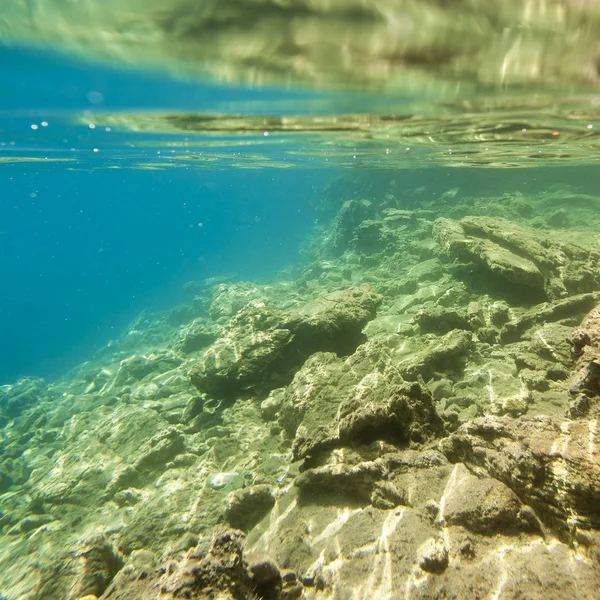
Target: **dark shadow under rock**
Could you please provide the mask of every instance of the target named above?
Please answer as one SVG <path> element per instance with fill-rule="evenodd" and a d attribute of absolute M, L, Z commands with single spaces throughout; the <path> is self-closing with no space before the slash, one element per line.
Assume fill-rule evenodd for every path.
<path fill-rule="evenodd" d="M 275 503 L 275 496 L 273 488 L 268 485 L 263 484 L 237 490 L 231 493 L 227 500 L 227 506 L 225 512 L 225 517 L 230 526 L 240 530 L 247 531 L 251 529 L 270 512 Z"/>

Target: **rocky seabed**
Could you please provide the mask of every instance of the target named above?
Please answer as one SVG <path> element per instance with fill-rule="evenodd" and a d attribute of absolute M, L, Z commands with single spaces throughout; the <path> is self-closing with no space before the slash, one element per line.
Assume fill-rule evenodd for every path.
<path fill-rule="evenodd" d="M 534 197 L 468 198 L 453 190 L 432 202 L 406 202 L 389 194 L 382 200 L 350 199 L 306 243 L 304 264 L 291 267 L 269 285 L 216 279 L 186 285 L 194 299 L 164 315 L 142 314 L 124 336 L 53 384 L 31 376 L 0 389 L 0 596 L 6 600 L 293 599 L 600 599 L 600 248 L 598 200 L 563 189 Z M 578 207 L 567 214 L 555 204 L 560 194 Z"/>

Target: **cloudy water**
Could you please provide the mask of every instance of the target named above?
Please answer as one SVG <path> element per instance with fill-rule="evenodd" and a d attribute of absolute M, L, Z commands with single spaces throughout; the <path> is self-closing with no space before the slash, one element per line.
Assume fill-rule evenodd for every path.
<path fill-rule="evenodd" d="M 597 46 L 600 13 L 594 3 L 525 1 L 452 3 L 351 0 L 301 2 L 109 0 L 0 2 L 0 508 L 0 600 L 199 598 L 495 598 L 600 598 L 600 462 L 598 458 L 600 397 L 600 57 Z"/>

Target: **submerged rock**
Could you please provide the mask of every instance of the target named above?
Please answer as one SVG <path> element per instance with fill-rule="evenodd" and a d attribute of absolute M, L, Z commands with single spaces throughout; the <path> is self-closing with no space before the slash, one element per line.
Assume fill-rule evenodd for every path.
<path fill-rule="evenodd" d="M 351 354 L 363 340 L 362 329 L 374 317 L 381 299 L 368 285 L 327 294 L 294 311 L 286 312 L 268 309 L 263 303 L 250 304 L 240 311 L 224 328 L 223 335 L 204 354 L 201 361 L 190 370 L 190 378 L 198 389 L 214 396 L 228 398 L 254 390 L 269 391 L 290 380 L 294 372 L 310 355 L 320 351 L 330 351 L 342 355 Z"/>
<path fill-rule="evenodd" d="M 340 256 L 348 247 L 354 236 L 355 229 L 365 221 L 375 215 L 375 207 L 371 201 L 362 199 L 364 200 L 350 200 L 345 202 L 335 217 L 333 226 L 329 235 L 325 240 L 324 245 L 324 250 L 326 254 L 330 254 L 334 256 Z"/>
<path fill-rule="evenodd" d="M 379 344 L 367 343 L 357 349 L 356 353 L 344 361 L 331 354 L 314 354 L 300 369 L 286 390 L 280 414 L 281 425 L 293 441 L 293 457 L 299 459 L 330 448 L 382 440 L 401 445 L 421 442 L 442 433 L 443 426 L 430 395 L 419 383 L 407 384 L 402 380 L 389 350 Z"/>
<path fill-rule="evenodd" d="M 600 464 L 596 450 L 600 443 L 600 432 L 595 421 L 573 421 L 548 417 L 510 419 L 490 416 L 473 420 L 465 424 L 448 438 L 441 441 L 439 447 L 452 462 L 461 462 L 503 482 L 536 510 L 544 521 L 558 533 L 564 535 L 575 527 L 585 530 L 600 528 Z"/>
<path fill-rule="evenodd" d="M 585 318 L 580 327 L 573 332 L 572 339 L 573 354 L 576 361 L 570 382 L 570 390 L 573 400 L 569 413 L 572 417 L 583 416 L 587 414 L 592 414 L 596 416 L 599 414 L 600 394 L 600 306 L 596 306 Z"/>
<path fill-rule="evenodd" d="M 541 298 L 552 300 L 586 292 L 600 290 L 600 273 L 595 266 L 600 260 L 600 249 L 586 245 L 563 233 L 544 233 L 499 217 L 466 217 L 458 221 L 441 217 L 434 223 L 433 236 L 450 258 L 472 265 L 498 283 L 511 285 L 511 294 L 524 299 Z"/>
<path fill-rule="evenodd" d="M 459 525 L 470 531 L 487 535 L 491 535 L 510 530 L 515 531 L 522 528 L 531 529 L 529 522 L 521 520 L 521 514 L 523 506 L 517 495 L 503 483 L 490 477 L 480 478 L 471 475 L 463 464 L 458 464 L 453 472 L 441 505 L 439 517 L 440 522 L 449 525 Z"/>
<path fill-rule="evenodd" d="M 4 413 L 8 418 L 14 418 L 30 407 L 34 406 L 47 396 L 47 389 L 44 380 L 36 377 L 27 377 L 20 379 L 15 385 L 6 385 L 0 386 L 0 419 Z"/>
<path fill-rule="evenodd" d="M 251 572 L 243 554 L 243 533 L 232 530 L 224 530 L 216 533 L 209 549 L 203 544 L 190 548 L 179 562 L 171 560 L 163 566 L 149 570 L 145 564 L 138 565 L 134 563 L 123 568 L 102 598 L 113 600 L 146 600 L 157 597 L 168 599 L 183 598 L 223 600 L 235 600 L 251 598 L 255 590 Z"/>

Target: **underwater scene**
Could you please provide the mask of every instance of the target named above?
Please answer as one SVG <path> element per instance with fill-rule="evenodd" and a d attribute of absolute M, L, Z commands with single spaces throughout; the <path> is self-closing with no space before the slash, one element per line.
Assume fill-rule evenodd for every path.
<path fill-rule="evenodd" d="M 557 600 L 600 597 L 600 3 L 573 0 L 468 0 L 0 0 L 0 572 L 0 600 Z"/>

